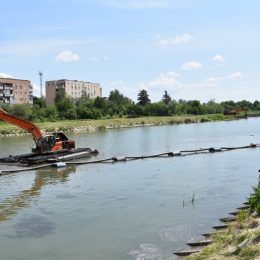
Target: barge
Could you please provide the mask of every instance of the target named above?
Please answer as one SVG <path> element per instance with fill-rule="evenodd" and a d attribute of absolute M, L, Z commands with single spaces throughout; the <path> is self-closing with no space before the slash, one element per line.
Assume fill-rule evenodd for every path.
<path fill-rule="evenodd" d="M 26 154 L 16 155 L 10 155 L 7 157 L 0 158 L 0 164 L 17 165 L 23 165 L 25 166 L 30 165 L 59 162 L 72 160 L 85 158 L 90 157 L 93 155 L 97 155 L 99 151 L 95 150 L 91 150 L 90 148 L 76 148 L 71 150 L 65 149 L 61 150 L 52 152 L 48 152 L 41 154 L 30 153 Z"/>

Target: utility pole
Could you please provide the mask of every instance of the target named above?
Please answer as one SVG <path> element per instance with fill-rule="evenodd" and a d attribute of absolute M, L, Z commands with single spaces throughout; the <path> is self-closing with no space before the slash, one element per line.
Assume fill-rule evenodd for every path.
<path fill-rule="evenodd" d="M 39 70 L 40 82 L 40 97 L 44 96 L 43 95 L 42 90 L 42 76 L 44 74 L 40 71 Z"/>

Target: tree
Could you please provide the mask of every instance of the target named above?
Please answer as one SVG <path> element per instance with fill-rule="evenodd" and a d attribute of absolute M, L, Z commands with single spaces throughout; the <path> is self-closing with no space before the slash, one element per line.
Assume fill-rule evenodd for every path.
<path fill-rule="evenodd" d="M 169 111 L 169 106 L 163 102 L 161 100 L 160 102 L 152 103 L 150 108 L 150 114 L 153 116 L 168 116 L 170 114 Z"/>
<path fill-rule="evenodd" d="M 144 90 L 142 90 L 139 92 L 137 100 L 138 100 L 138 104 L 142 105 L 143 106 L 147 104 L 150 104 L 151 103 L 151 99 L 150 101 L 149 96 L 146 90 L 142 89 Z"/>
<path fill-rule="evenodd" d="M 166 105 L 170 103 L 171 101 L 171 99 L 170 94 L 169 96 L 167 92 L 166 89 L 162 98 L 162 100 Z"/>
<path fill-rule="evenodd" d="M 97 96 L 99 97 L 96 97 L 94 101 L 94 105 L 96 108 L 103 109 L 105 106 L 106 98 L 104 98 Z"/>
<path fill-rule="evenodd" d="M 30 119 L 32 112 L 32 110 L 28 104 L 15 104 L 8 109 L 9 113 L 18 117 L 21 118 L 28 120 Z"/>
<path fill-rule="evenodd" d="M 38 106 L 40 108 L 45 108 L 46 106 L 46 101 L 44 97 L 38 97 L 34 96 L 33 99 L 33 106 Z"/>
<path fill-rule="evenodd" d="M 59 111 L 59 116 L 62 118 L 68 119 L 72 119 L 76 118 L 75 108 L 75 104 L 74 103 L 69 97 L 65 96 L 65 94 L 62 90 L 62 92 L 58 92 L 55 98 L 55 105 L 57 109 L 58 113 Z"/>
<path fill-rule="evenodd" d="M 196 100 L 191 100 L 187 102 L 187 113 L 190 114 L 197 115 L 201 114 L 201 106 L 200 101 Z"/>
<path fill-rule="evenodd" d="M 126 97 L 122 94 L 116 89 L 115 90 L 110 92 L 108 99 L 110 101 L 114 103 L 116 103 L 117 106 L 119 106 L 131 103 L 133 101 L 127 97 Z"/>

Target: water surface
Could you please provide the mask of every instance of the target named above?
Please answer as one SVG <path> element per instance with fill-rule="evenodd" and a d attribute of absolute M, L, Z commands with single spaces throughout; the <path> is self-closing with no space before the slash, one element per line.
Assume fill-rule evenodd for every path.
<path fill-rule="evenodd" d="M 58 170 L 49 168 L 35 171 L 18 173 L 0 177 L 0 237 L 1 259 L 15 260 L 26 259 L 94 259 L 174 259 L 172 252 L 186 248 L 185 243 L 192 240 L 201 239 L 200 234 L 210 231 L 210 227 L 219 223 L 218 219 L 226 215 L 244 202 L 257 180 L 259 165 L 260 149 L 245 149 L 230 152 L 174 158 L 152 159 L 113 164 L 85 165 Z M 96 148 L 100 151 L 99 158 L 154 154 L 169 151 L 197 148 L 247 145 L 251 143 L 259 143 L 260 135 L 260 119 L 255 118 L 246 120 L 171 126 L 149 127 L 68 135 L 75 139 L 78 147 L 87 147 Z M 33 144 L 30 137 L 19 137 L 15 138 L 0 138 L 1 156 L 28 152 Z M 195 204 L 190 202 L 195 193 Z"/>

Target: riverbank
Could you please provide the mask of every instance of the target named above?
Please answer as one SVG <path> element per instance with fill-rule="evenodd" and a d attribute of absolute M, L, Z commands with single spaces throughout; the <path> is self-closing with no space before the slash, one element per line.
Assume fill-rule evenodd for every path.
<path fill-rule="evenodd" d="M 151 117 L 129 118 L 100 119 L 98 120 L 67 120 L 51 122 L 43 122 L 35 123 L 43 132 L 47 133 L 56 131 L 71 132 L 85 132 L 101 130 L 140 127 L 150 126 L 167 125 L 197 123 L 217 121 L 224 121 L 237 119 L 237 117 L 231 116 L 225 116 L 221 114 L 212 114 L 210 115 L 202 115 L 194 116 L 188 115 L 182 116 L 160 117 Z M 27 135 L 28 133 L 22 129 L 6 123 L 4 122 L 0 122 L 0 136 L 18 136 Z"/>
<path fill-rule="evenodd" d="M 220 260 L 225 259 L 229 260 L 240 259 L 247 260 L 260 259 L 260 218 L 254 218 L 251 216 L 244 217 L 245 212 L 241 212 L 237 218 L 236 222 L 228 226 L 228 231 L 222 232 L 216 232 L 212 237 L 213 243 L 205 248 L 200 252 L 192 255 L 185 258 L 185 260 L 201 260 L 205 259 L 210 260 Z"/>

